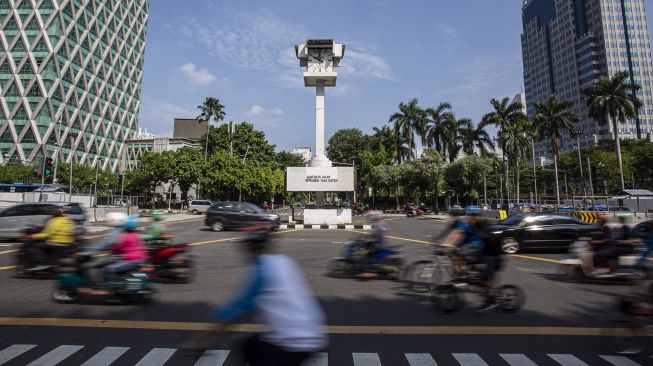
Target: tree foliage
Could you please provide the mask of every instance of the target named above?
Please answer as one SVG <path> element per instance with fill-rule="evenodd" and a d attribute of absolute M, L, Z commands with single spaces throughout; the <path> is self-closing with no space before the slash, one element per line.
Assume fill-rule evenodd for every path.
<path fill-rule="evenodd" d="M 218 151 L 229 153 L 233 146 L 233 155 L 242 159 L 246 156 L 246 160 L 255 162 L 272 164 L 275 160 L 275 145 L 269 143 L 264 132 L 255 129 L 253 124 L 244 122 L 235 125 L 234 133 L 230 135 L 229 130 L 229 124 L 223 124 L 216 128 L 212 126 L 209 129 L 209 141 L 208 150 L 209 156 Z M 204 149 L 204 143 L 206 134 L 201 139 Z"/>

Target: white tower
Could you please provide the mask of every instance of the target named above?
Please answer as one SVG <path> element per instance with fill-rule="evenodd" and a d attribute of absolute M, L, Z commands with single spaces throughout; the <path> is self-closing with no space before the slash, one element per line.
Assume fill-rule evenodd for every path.
<path fill-rule="evenodd" d="M 345 45 L 335 43 L 333 40 L 321 39 L 315 40 L 308 40 L 305 44 L 295 45 L 296 55 L 300 62 L 300 66 L 305 68 L 304 76 L 305 86 L 310 87 L 316 87 L 316 138 L 315 153 L 313 157 L 309 162 L 309 166 L 314 167 L 331 167 L 331 163 L 326 155 L 325 146 L 325 135 L 324 131 L 325 127 L 325 101 L 324 97 L 325 87 L 336 87 L 337 73 L 334 68 L 339 67 L 341 59 L 344 57 Z"/>

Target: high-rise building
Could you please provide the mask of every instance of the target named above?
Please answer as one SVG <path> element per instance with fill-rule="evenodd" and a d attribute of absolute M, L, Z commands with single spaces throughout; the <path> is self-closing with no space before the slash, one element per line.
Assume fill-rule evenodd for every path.
<path fill-rule="evenodd" d="M 640 85 L 642 89 L 637 93 L 644 106 L 638 110 L 638 118 L 619 127 L 620 138 L 644 138 L 653 131 L 653 65 L 645 11 L 644 0 L 525 0 L 522 9 L 523 26 L 522 43 L 526 105 L 529 116 L 534 115 L 536 102 L 547 100 L 552 94 L 573 103 L 573 111 L 583 119 L 576 125 L 582 134 L 580 141 L 581 147 L 586 147 L 601 139 L 612 138 L 612 126 L 600 126 L 587 115 L 586 99 L 581 92 L 595 83 L 601 75 L 612 76 L 621 71 L 628 71 L 631 81 Z M 551 156 L 553 151 L 549 141 L 536 144 L 536 156 Z M 565 134 L 562 143 L 562 150 L 570 150 L 576 147 L 576 140 Z"/>
<path fill-rule="evenodd" d="M 136 134 L 148 10 L 148 0 L 0 0 L 0 121 L 0 162 L 14 159 L 26 163 L 39 161 L 45 155 L 62 161 L 97 166 L 114 171 L 120 167 L 122 158 L 126 153 L 126 141 Z"/>

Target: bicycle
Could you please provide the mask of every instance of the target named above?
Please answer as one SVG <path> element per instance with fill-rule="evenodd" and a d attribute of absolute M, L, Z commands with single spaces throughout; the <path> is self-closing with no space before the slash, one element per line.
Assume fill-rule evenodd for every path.
<path fill-rule="evenodd" d="M 647 308 L 641 308 L 633 306 L 633 302 L 626 299 L 621 299 L 619 306 L 619 310 L 623 312 L 623 317 L 610 321 L 603 326 L 601 333 L 603 346 L 612 353 L 629 356 L 635 356 L 644 352 L 649 345 L 650 337 L 653 336 L 653 310 L 650 306 Z M 644 288 L 648 288 L 648 293 L 640 294 L 639 303 L 643 304 L 650 300 L 653 293 L 653 284 L 649 284 Z"/>
<path fill-rule="evenodd" d="M 435 289 L 442 282 L 442 278 L 447 274 L 451 280 L 455 277 L 454 270 L 454 255 L 452 251 L 438 248 L 435 252 L 424 259 L 419 260 L 412 263 L 406 268 L 406 274 L 404 279 L 408 286 L 412 291 L 421 293 L 431 291 Z"/>

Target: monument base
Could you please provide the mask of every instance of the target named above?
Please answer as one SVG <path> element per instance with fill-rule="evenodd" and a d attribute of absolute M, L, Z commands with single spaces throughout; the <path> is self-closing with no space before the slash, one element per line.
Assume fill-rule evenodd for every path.
<path fill-rule="evenodd" d="M 348 224 L 352 224 L 352 209 L 340 208 L 336 209 L 304 209 L 304 224 L 315 225 L 327 225 Z"/>

